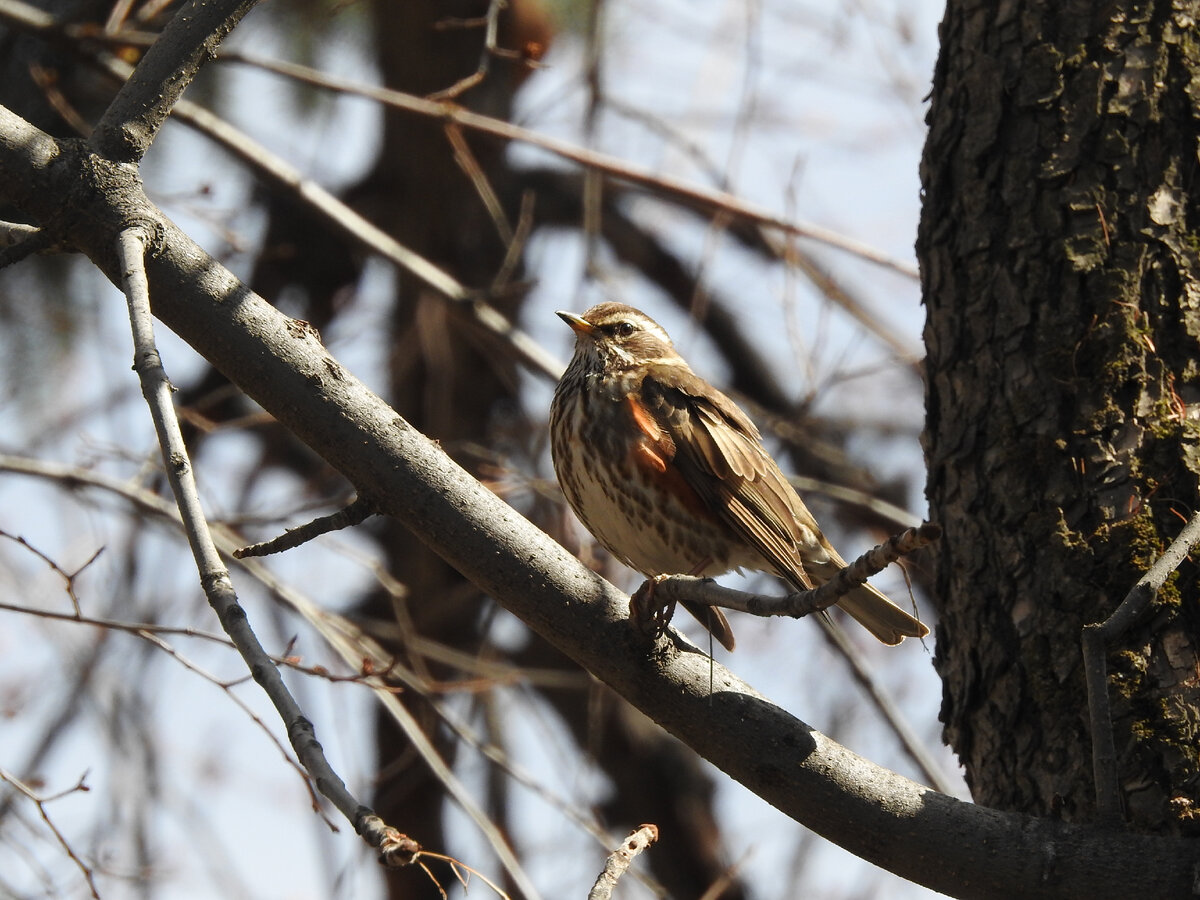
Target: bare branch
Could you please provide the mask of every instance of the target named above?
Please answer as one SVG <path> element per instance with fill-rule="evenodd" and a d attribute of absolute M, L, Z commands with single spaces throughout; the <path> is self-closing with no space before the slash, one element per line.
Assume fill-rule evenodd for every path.
<path fill-rule="evenodd" d="M 494 224 L 501 242 L 507 246 L 512 244 L 514 240 L 513 228 L 508 221 L 499 197 L 465 138 L 460 127 L 453 123 L 446 123 L 444 131 L 452 148 L 455 161 L 466 176 L 470 179 Z"/>
<path fill-rule="evenodd" d="M 374 813 L 354 798 L 328 762 L 315 736 L 314 728 L 284 684 L 278 670 L 252 630 L 247 615 L 238 602 L 228 570 L 222 563 L 202 509 L 191 465 L 171 399 L 172 388 L 163 369 L 154 338 L 148 282 L 144 262 L 146 236 L 135 229 L 125 229 L 118 237 L 117 255 L 121 269 L 121 282 L 128 302 L 134 345 L 134 364 L 155 425 L 169 483 L 172 487 L 205 595 L 253 675 L 280 714 L 297 756 L 321 793 L 329 799 L 366 839 L 386 841 L 389 848 L 400 844 L 397 831 L 373 827 Z M 397 859 L 395 854 L 385 853 L 386 859 Z"/>
<path fill-rule="evenodd" d="M 332 514 L 319 517 L 301 526 L 286 530 L 284 534 L 274 539 L 234 550 L 233 556 L 238 559 L 268 555 L 295 548 L 323 534 L 360 524 L 375 513 L 372 505 L 365 497 L 358 497 L 348 506 Z"/>
<path fill-rule="evenodd" d="M 712 214 L 724 213 L 795 236 L 813 240 L 914 279 L 918 274 L 913 267 L 861 242 L 818 225 L 791 221 L 724 191 L 710 189 L 656 173 L 626 161 L 447 103 L 430 100 L 402 92 L 368 85 L 330 75 L 300 64 L 266 60 L 228 51 L 221 54 L 221 59 L 246 63 L 312 85 L 376 100 L 398 109 L 454 123 L 504 139 L 528 143 L 585 167 L 603 172 L 617 179 L 667 195 Z"/>
<path fill-rule="evenodd" d="M 161 35 L 149 49 L 99 121 L 90 139 L 91 146 L 104 158 L 117 162 L 138 162 L 149 147 L 174 106 L 203 64 L 215 54 L 216 48 L 247 12 L 256 4 L 257 0 L 191 0 L 169 22 Z"/>
<path fill-rule="evenodd" d="M 89 888 L 92 897 L 100 900 L 92 870 L 78 855 L 50 817 L 45 807 L 46 803 L 71 793 L 89 790 L 82 776 L 76 785 L 69 789 L 51 797 L 43 797 L 38 794 L 28 785 L 0 767 L 0 780 L 9 784 L 18 792 L 34 803 L 41 817 L 65 853 L 80 870 Z"/>
<path fill-rule="evenodd" d="M 9 539 L 24 547 L 44 562 L 64 580 L 64 586 L 71 601 L 75 616 L 79 617 L 81 613 L 79 601 L 75 589 L 75 579 L 98 558 L 103 551 L 103 547 L 98 548 L 84 563 L 74 570 L 69 572 L 65 570 L 53 559 L 33 546 L 23 537 L 10 534 L 0 529 L 0 537 Z"/>
<path fill-rule="evenodd" d="M 1157 595 L 1166 580 L 1200 542 L 1200 513 L 1196 513 L 1164 553 L 1133 587 L 1119 606 L 1104 622 L 1084 625 L 1081 637 L 1088 694 L 1090 727 L 1093 746 L 1093 768 L 1095 781 L 1097 814 L 1100 821 L 1112 825 L 1122 821 L 1122 810 L 1108 691 L 1106 658 L 1108 646 L 1137 622 Z"/>
<path fill-rule="evenodd" d="M 916 528 L 910 528 L 866 552 L 824 584 L 812 590 L 790 593 L 782 597 L 742 592 L 720 586 L 712 579 L 678 575 L 663 579 L 656 584 L 656 591 L 663 602 L 688 602 L 737 610 L 760 616 L 787 616 L 798 618 L 824 610 L 837 603 L 839 599 L 900 558 L 937 540 L 941 533 L 940 526 L 927 522 Z"/>
<path fill-rule="evenodd" d="M 588 895 L 588 900 L 609 900 L 618 881 L 636 857 L 658 839 L 658 827 L 652 824 L 643 824 L 629 834 L 622 843 L 609 855 L 605 866 Z"/>
<path fill-rule="evenodd" d="M 31 173 L 43 173 L 61 154 L 60 146 L 53 138 L 4 107 L 0 105 L 0 195 L 9 203 L 21 207 L 36 201 L 36 181 L 30 178 Z M 46 221 L 37 226 L 44 229 Z"/>

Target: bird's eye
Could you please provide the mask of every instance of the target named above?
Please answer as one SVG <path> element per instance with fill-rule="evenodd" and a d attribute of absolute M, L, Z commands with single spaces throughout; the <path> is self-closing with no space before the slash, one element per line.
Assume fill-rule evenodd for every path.
<path fill-rule="evenodd" d="M 616 336 L 621 337 L 627 337 L 634 333 L 635 327 L 631 322 L 625 321 L 616 323 L 613 327 L 613 331 Z"/>

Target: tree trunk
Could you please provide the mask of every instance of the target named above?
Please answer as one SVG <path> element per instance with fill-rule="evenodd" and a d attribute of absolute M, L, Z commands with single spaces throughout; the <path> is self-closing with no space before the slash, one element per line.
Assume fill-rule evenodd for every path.
<path fill-rule="evenodd" d="M 941 718 L 978 803 L 1081 821 L 1095 809 L 1080 641 L 1081 626 L 1107 617 L 1197 507 L 1200 302 L 1200 248 L 1190 231 L 1197 219 L 1197 94 L 1200 81 L 1199 4 L 975 4 L 949 0 L 921 173 L 925 197 L 918 246 L 926 304 L 928 493 L 933 517 L 946 527 L 936 574 L 940 616 L 935 663 L 945 683 Z M 1200 767 L 1200 681 L 1197 677 L 1198 592 L 1195 565 L 1186 561 L 1140 624 L 1110 651 L 1110 686 L 1123 796 L 1129 818 L 1138 830 L 1192 833 Z"/>

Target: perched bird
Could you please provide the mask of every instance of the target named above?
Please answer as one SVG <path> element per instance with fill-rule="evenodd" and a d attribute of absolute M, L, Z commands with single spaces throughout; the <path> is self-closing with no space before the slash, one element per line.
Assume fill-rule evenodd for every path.
<path fill-rule="evenodd" d="M 606 301 L 581 314 L 557 313 L 576 333 L 574 355 L 555 392 L 550 413 L 551 446 L 554 467 L 565 496 L 581 522 L 612 555 L 649 578 L 673 574 L 711 576 L 738 569 L 773 572 L 799 591 L 823 584 L 846 565 L 763 446 L 757 428 L 732 400 L 694 373 L 675 349 L 666 331 L 646 314 L 626 305 Z M 929 629 L 867 583 L 839 599 L 839 605 L 885 644 L 897 644 L 906 636 L 925 636 Z M 687 608 L 731 651 L 735 643 L 728 622 L 718 608 L 688 603 Z"/>

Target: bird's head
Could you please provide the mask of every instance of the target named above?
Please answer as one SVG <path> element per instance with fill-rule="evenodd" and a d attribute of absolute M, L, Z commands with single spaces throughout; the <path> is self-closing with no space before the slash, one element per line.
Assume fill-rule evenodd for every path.
<path fill-rule="evenodd" d="M 633 307 L 613 302 L 605 302 L 592 307 L 581 315 L 563 311 L 556 312 L 576 333 L 575 361 L 581 362 L 589 369 L 614 370 L 656 363 L 676 363 L 680 360 L 666 331 L 650 317 Z"/>

